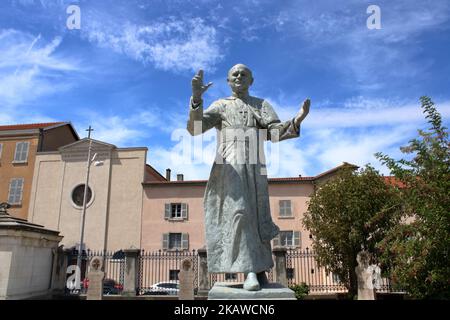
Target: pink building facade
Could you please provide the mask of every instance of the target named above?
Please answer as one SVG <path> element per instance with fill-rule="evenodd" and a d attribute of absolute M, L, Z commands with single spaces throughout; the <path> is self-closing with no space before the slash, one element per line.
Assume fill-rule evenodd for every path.
<path fill-rule="evenodd" d="M 147 251 L 162 250 L 166 251 L 187 250 L 196 250 L 205 246 L 205 233 L 203 199 L 207 180 L 184 181 L 179 174 L 176 181 L 151 179 L 143 183 L 144 194 L 143 203 L 141 241 L 141 248 Z M 318 184 L 330 178 L 341 168 L 350 165 L 345 163 L 340 166 L 314 177 L 273 178 L 269 180 L 269 189 L 271 212 L 275 224 L 279 226 L 281 232 L 278 237 L 273 240 L 273 245 L 299 249 L 311 248 L 311 236 L 301 223 L 308 206 L 309 199 Z"/>

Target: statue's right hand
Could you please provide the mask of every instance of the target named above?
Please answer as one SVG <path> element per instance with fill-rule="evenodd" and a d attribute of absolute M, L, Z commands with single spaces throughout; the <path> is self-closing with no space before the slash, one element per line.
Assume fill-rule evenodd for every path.
<path fill-rule="evenodd" d="M 199 70 L 192 80 L 192 96 L 195 102 L 196 101 L 200 101 L 203 94 L 203 93 L 214 83 L 210 82 L 206 85 L 203 84 L 203 70 Z"/>

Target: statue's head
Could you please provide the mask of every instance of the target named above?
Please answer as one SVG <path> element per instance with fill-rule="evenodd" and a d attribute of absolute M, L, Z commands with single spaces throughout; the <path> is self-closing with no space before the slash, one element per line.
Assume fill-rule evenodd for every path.
<path fill-rule="evenodd" d="M 247 92 L 249 88 L 252 84 L 254 79 L 251 71 L 248 67 L 243 64 L 236 64 L 229 70 L 227 80 L 229 85 L 233 92 L 238 93 L 242 93 Z"/>

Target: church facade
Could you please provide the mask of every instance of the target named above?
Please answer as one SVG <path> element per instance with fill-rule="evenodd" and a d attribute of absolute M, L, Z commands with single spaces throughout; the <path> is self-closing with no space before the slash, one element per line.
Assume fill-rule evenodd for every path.
<path fill-rule="evenodd" d="M 28 220 L 54 230 L 58 230 L 64 238 L 61 243 L 67 248 L 79 246 L 81 239 L 81 230 L 84 228 L 83 247 L 93 250 L 117 250 L 125 248 L 139 248 L 141 243 L 141 219 L 143 195 L 142 184 L 146 176 L 146 160 L 147 148 L 119 148 L 110 144 L 86 138 L 60 148 L 56 151 L 37 153 L 36 157 Z M 88 150 L 91 142 L 91 156 L 95 158 L 90 167 L 86 209 L 84 225 L 82 227 L 82 219 L 84 187 L 86 183 Z"/>

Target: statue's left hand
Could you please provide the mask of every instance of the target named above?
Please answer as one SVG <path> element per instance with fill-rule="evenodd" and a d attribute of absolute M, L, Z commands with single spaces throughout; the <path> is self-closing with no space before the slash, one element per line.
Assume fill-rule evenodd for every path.
<path fill-rule="evenodd" d="M 301 122 L 305 119 L 308 114 L 310 110 L 310 103 L 311 105 L 310 99 L 306 99 L 303 103 L 302 107 L 301 108 L 294 119 L 296 126 L 299 126 Z"/>

